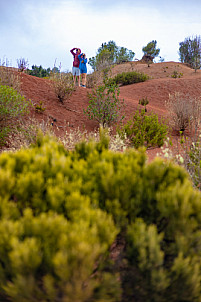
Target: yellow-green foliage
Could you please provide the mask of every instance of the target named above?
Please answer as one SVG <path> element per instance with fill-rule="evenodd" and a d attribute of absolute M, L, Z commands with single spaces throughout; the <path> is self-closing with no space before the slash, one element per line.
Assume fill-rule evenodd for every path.
<path fill-rule="evenodd" d="M 133 84 L 146 81 L 147 79 L 148 81 L 148 76 L 146 74 L 135 71 L 130 71 L 132 72 L 124 72 L 120 74 L 117 74 L 111 81 L 117 84 L 122 85 L 126 85 Z"/>
<path fill-rule="evenodd" d="M 99 279 L 104 280 L 105 277 L 115 281 L 115 277 L 97 273 L 92 276 L 93 272 L 99 265 L 101 261 L 100 256 L 106 252 L 114 240 L 117 233 L 117 229 L 109 215 L 91 205 L 89 197 L 81 194 L 81 189 L 83 185 L 83 176 L 86 172 L 86 161 L 75 159 L 73 154 L 68 154 L 62 146 L 51 140 L 44 142 L 38 141 L 38 146 L 11 154 L 1 154 L 0 161 L 0 298 L 8 297 L 13 301 L 87 301 L 99 287 Z"/>
<path fill-rule="evenodd" d="M 137 219 L 128 227 L 127 240 L 127 249 L 128 273 L 124 277 L 125 291 L 128 301 L 132 298 L 136 301 L 154 301 L 158 302 L 165 301 L 201 301 L 201 289 L 200 285 L 201 277 L 201 264 L 200 260 L 201 254 L 200 248 L 201 240 L 201 196 L 199 192 L 193 190 L 192 185 L 189 181 L 185 171 L 176 166 L 171 163 L 166 163 L 158 159 L 146 167 L 143 174 L 143 192 L 140 198 L 141 202 L 140 212 Z"/>
<path fill-rule="evenodd" d="M 168 128 L 164 120 L 159 121 L 158 117 L 156 114 L 152 113 L 148 115 L 146 113 L 146 106 L 145 109 L 140 111 L 139 109 L 135 112 L 132 118 L 133 119 L 128 120 L 126 124 L 125 124 L 119 129 L 119 133 L 122 138 L 126 136 L 130 141 L 131 145 L 137 148 L 140 146 L 152 147 L 155 146 L 161 147 L 164 143 L 165 138 L 166 140 Z"/>
<path fill-rule="evenodd" d="M 13 124 L 17 125 L 17 118 L 19 118 L 28 112 L 28 108 L 30 104 L 30 102 L 26 100 L 24 96 L 23 96 L 11 87 L 4 85 L 0 85 L 0 145 L 1 145 L 5 144 L 6 136 L 12 131 L 13 125 Z"/>
<path fill-rule="evenodd" d="M 66 151 L 62 145 L 49 138 L 38 138 L 37 144 L 26 150 L 21 150 L 15 153 L 3 153 L 0 157 L 0 300 L 19 301 L 73 301 L 77 302 L 124 301 L 166 301 L 201 301 L 201 197 L 200 192 L 194 190 L 188 178 L 186 171 L 170 162 L 164 162 L 160 158 L 147 165 L 144 150 L 129 150 L 124 153 L 115 153 L 108 150 L 108 139 L 103 135 L 100 142 L 81 143 L 71 152 Z M 121 279 L 115 277 L 118 272 L 118 266 L 112 269 L 108 263 L 106 255 L 118 232 L 125 237 L 126 243 L 124 254 L 120 256 L 127 259 L 120 266 Z M 120 286 L 123 292 L 122 301 L 120 295 Z M 122 265 L 126 268 L 122 271 Z"/>

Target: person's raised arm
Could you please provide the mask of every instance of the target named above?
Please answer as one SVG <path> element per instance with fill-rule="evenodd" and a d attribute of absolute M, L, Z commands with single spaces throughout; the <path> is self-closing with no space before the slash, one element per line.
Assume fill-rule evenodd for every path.
<path fill-rule="evenodd" d="M 73 51 L 77 49 L 75 48 L 71 49 L 70 51 L 73 55 L 77 54 Z"/>

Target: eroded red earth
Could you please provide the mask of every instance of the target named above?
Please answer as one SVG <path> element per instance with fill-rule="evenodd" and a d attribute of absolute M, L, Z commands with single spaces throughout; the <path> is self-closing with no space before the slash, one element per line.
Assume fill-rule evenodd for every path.
<path fill-rule="evenodd" d="M 126 119 L 130 118 L 138 107 L 139 98 L 148 97 L 149 103 L 147 107 L 148 111 L 152 111 L 160 116 L 166 117 L 168 113 L 164 103 L 173 92 L 179 92 L 190 95 L 194 97 L 201 97 L 201 70 L 195 71 L 181 63 L 169 62 L 157 63 L 153 64 L 149 67 L 145 64 L 133 62 L 117 66 L 112 70 L 112 74 L 115 74 L 119 72 L 135 70 L 143 72 L 149 75 L 150 79 L 146 82 L 120 87 L 120 98 L 124 100 L 126 107 L 125 106 Z M 50 80 L 42 79 L 25 74 L 20 74 L 21 78 L 21 88 L 22 92 L 27 99 L 31 99 L 33 104 L 38 104 L 41 102 L 46 109 L 42 114 L 36 113 L 33 107 L 30 114 L 36 119 L 51 122 L 54 120 L 53 125 L 57 134 L 62 136 L 66 130 L 80 128 L 80 130 L 85 129 L 89 131 L 93 131 L 98 128 L 99 124 L 95 121 L 89 120 L 82 110 L 87 108 L 89 100 L 87 95 L 92 89 L 77 87 L 70 98 L 65 100 L 63 104 L 58 100 L 49 81 Z M 151 160 L 159 150 L 157 148 L 146 151 Z M 172 78 L 171 76 L 175 70 L 180 74 L 182 74 L 181 78 Z"/>

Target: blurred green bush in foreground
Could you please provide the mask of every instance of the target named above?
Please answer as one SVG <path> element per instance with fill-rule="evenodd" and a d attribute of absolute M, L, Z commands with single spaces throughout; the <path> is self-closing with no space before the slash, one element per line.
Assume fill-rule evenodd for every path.
<path fill-rule="evenodd" d="M 94 301 L 201 301 L 201 194 L 194 190 L 185 170 L 171 163 L 157 159 L 147 165 L 144 149 L 138 151 L 129 150 L 124 153 L 115 153 L 108 150 L 108 138 L 103 134 L 100 143 L 79 143 L 73 151 L 66 151 L 64 147 L 53 139 L 39 136 L 36 144 L 30 148 L 12 153 L 1 153 L 0 158 L 0 300 L 7 301 Z M 111 263 L 108 258 L 110 245 L 116 240 L 117 235 L 125 239 L 125 245 L 121 252 L 121 265 Z"/>

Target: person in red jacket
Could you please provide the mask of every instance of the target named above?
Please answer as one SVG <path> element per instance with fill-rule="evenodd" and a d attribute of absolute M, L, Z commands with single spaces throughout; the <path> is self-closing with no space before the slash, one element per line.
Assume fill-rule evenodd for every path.
<path fill-rule="evenodd" d="M 72 54 L 74 58 L 72 71 L 74 83 L 75 86 L 76 82 L 76 76 L 78 80 L 78 85 L 80 88 L 80 71 L 79 67 L 80 63 L 78 56 L 81 52 L 81 49 L 79 48 L 74 48 L 69 51 L 72 53 Z"/>

